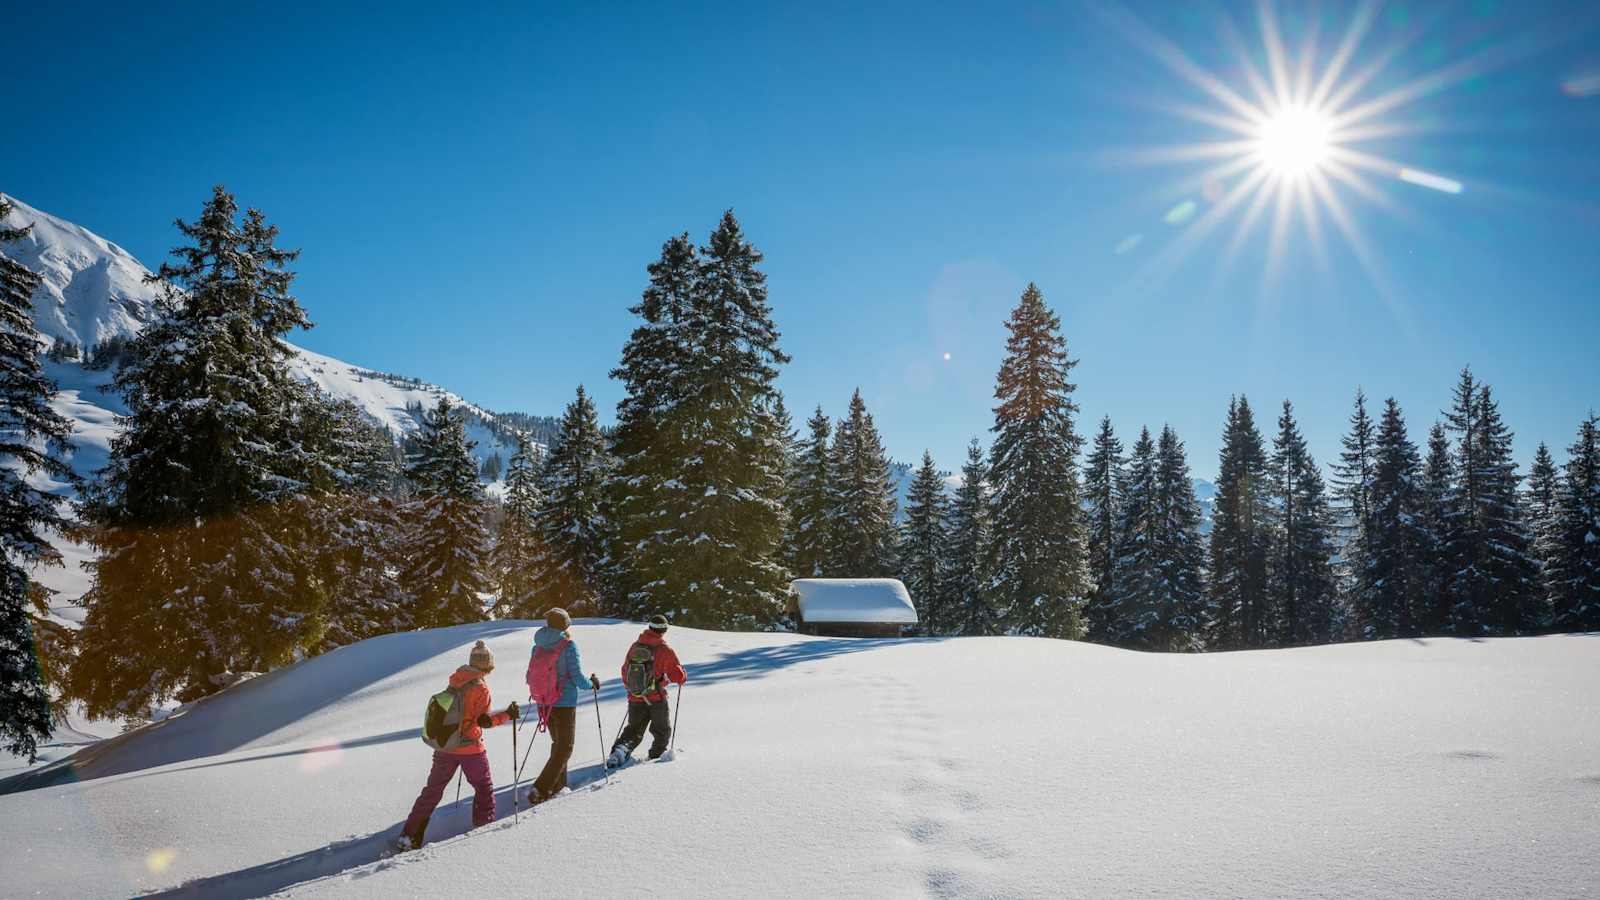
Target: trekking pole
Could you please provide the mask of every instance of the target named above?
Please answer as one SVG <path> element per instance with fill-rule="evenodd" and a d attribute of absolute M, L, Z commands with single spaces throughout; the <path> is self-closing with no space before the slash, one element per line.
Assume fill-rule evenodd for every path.
<path fill-rule="evenodd" d="M 677 724 L 678 720 L 678 716 L 681 711 L 683 682 L 679 682 L 677 686 L 677 703 L 673 711 L 672 742 L 671 751 L 675 754 L 678 731 Z"/>
<path fill-rule="evenodd" d="M 517 767 L 518 754 L 518 728 L 520 716 L 512 719 L 513 729 L 513 754 L 512 758 L 514 774 L 513 795 L 514 823 L 519 821 L 520 808 L 518 801 L 520 771 Z"/>
<path fill-rule="evenodd" d="M 594 689 L 592 693 L 593 700 L 596 711 L 597 725 L 597 737 L 601 743 L 602 759 L 602 769 L 606 783 L 609 784 L 609 769 L 605 764 L 605 759 L 607 754 L 607 750 L 604 744 L 603 731 L 603 727 L 600 716 L 600 709 L 598 703 L 598 689 Z"/>
<path fill-rule="evenodd" d="M 458 770 L 458 778 L 455 805 L 459 805 L 462 776 L 464 773 L 464 768 Z"/>

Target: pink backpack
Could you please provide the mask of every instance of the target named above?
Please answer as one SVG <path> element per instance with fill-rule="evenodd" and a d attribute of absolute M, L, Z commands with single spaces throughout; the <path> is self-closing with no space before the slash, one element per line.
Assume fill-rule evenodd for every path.
<path fill-rule="evenodd" d="M 557 671 L 559 661 L 571 639 L 564 638 L 552 648 L 536 647 L 530 659 L 526 675 L 530 699 L 537 704 L 539 720 L 538 730 L 548 730 L 548 720 L 552 709 L 561 696 L 562 690 Z"/>

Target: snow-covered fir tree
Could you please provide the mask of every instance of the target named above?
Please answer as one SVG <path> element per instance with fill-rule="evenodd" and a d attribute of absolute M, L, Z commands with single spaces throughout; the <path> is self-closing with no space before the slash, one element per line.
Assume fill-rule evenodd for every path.
<path fill-rule="evenodd" d="M 1210 541 L 1210 604 L 1214 617 L 1211 623 L 1211 643 L 1218 649 L 1244 649 L 1268 646 L 1272 605 L 1267 582 L 1267 563 L 1274 535 L 1266 450 L 1246 397 L 1231 398 L 1219 459 L 1219 472 Z"/>
<path fill-rule="evenodd" d="M 948 531 L 949 505 L 943 482 L 929 452 L 925 452 L 908 492 L 906 518 L 901 527 L 899 577 L 910 593 L 917 608 L 921 633 L 933 635 L 945 634 L 954 624 L 953 608 L 945 598 L 945 556 L 949 539 Z"/>
<path fill-rule="evenodd" d="M 436 407 L 425 413 L 415 438 L 415 452 L 406 472 L 416 494 L 406 510 L 408 530 L 407 559 L 400 578 L 411 597 L 411 620 L 415 627 L 432 628 L 482 620 L 486 615 L 481 597 L 493 589 L 488 562 L 489 538 L 485 524 L 486 504 L 471 451 L 475 444 L 467 439 L 463 415 L 458 414 L 447 397 L 441 397 Z"/>
<path fill-rule="evenodd" d="M 66 527 L 60 507 L 63 500 L 30 484 L 27 476 L 42 474 L 68 483 L 74 479 L 61 457 L 72 425 L 49 405 L 55 387 L 45 375 L 37 357 L 43 345 L 34 333 L 31 299 L 41 277 L 5 254 L 5 244 L 24 238 L 32 226 L 16 229 L 0 226 L 0 744 L 8 752 L 35 761 L 39 742 L 51 736 L 53 719 L 49 690 L 39 664 L 40 643 L 36 627 L 45 617 L 33 614 L 35 592 L 28 576 L 28 566 L 60 563 L 60 554 L 49 544 L 49 532 Z M 0 221 L 8 215 L 13 205 L 0 195 Z"/>
<path fill-rule="evenodd" d="M 1272 482 L 1272 499 L 1278 517 L 1268 569 L 1268 592 L 1275 607 L 1273 635 L 1279 646 L 1296 646 L 1331 641 L 1337 622 L 1337 586 L 1332 568 L 1333 546 L 1332 524 L 1323 479 L 1294 418 L 1291 403 L 1285 399 L 1268 469 Z"/>
<path fill-rule="evenodd" d="M 1151 439 L 1148 429 L 1142 429 L 1129 461 L 1120 522 L 1116 564 L 1101 639 L 1115 645 L 1145 650 L 1182 651 L 1202 649 L 1206 598 L 1202 576 L 1204 548 L 1199 530 L 1200 512 L 1182 443 L 1170 427 L 1164 427 L 1158 442 Z"/>
<path fill-rule="evenodd" d="M 1040 290 L 1030 282 L 1006 324 L 1008 334 L 1006 354 L 997 377 L 994 441 L 988 475 L 990 491 L 992 536 L 989 560 L 989 595 L 1001 613 L 1008 632 L 1076 639 L 1083 634 L 1081 607 L 1089 591 L 1078 463 L 1080 443 L 1073 421 L 1078 408 L 1071 398 L 1076 386 L 1067 380 L 1077 361 L 1070 359 L 1059 317 L 1048 308 Z"/>
<path fill-rule="evenodd" d="M 969 445 L 960 485 L 951 503 L 949 518 L 946 580 L 944 594 L 951 607 L 951 628 L 945 633 L 982 636 L 997 634 L 999 630 L 998 617 L 985 592 L 987 582 L 986 571 L 990 534 L 989 511 L 985 486 L 987 471 L 983 451 L 975 437 Z"/>
<path fill-rule="evenodd" d="M 1574 443 L 1570 446 L 1559 489 L 1552 572 L 1548 579 L 1554 624 L 1559 629 L 1569 631 L 1600 631 L 1600 418 L 1590 414 L 1582 423 Z"/>
<path fill-rule="evenodd" d="M 807 436 L 801 440 L 790 466 L 786 498 L 788 516 L 785 543 L 785 562 L 795 578 L 819 577 L 824 574 L 830 550 L 829 532 L 830 488 L 831 480 L 830 467 L 832 422 L 819 405 L 807 423 Z"/>
<path fill-rule="evenodd" d="M 1528 632 L 1538 626 L 1537 565 L 1531 554 L 1531 539 L 1518 504 L 1518 476 L 1512 454 L 1512 435 L 1502 420 L 1489 388 L 1464 369 L 1456 387 L 1452 409 L 1447 414 L 1447 427 L 1457 435 L 1457 484 L 1450 542 L 1445 548 L 1452 602 L 1452 628 L 1460 634 L 1511 634 Z"/>
<path fill-rule="evenodd" d="M 638 383 L 666 385 L 657 393 L 639 387 L 640 403 L 653 417 L 644 464 L 627 467 L 619 480 L 638 493 L 618 514 L 624 525 L 617 558 L 624 585 L 624 609 L 632 615 L 663 610 L 677 621 L 722 628 L 768 628 L 782 617 L 786 604 L 788 574 L 781 560 L 786 435 L 775 418 L 776 370 L 790 358 L 780 349 L 760 263 L 763 255 L 749 242 L 730 210 L 698 253 L 691 275 L 683 276 L 682 247 L 664 251 L 662 265 L 673 269 L 672 278 L 688 277 L 686 308 L 677 293 L 665 304 L 659 348 L 640 351 L 644 356 L 663 359 L 658 380 L 641 375 Z M 652 288 L 667 277 L 652 270 Z M 623 376 L 634 393 L 632 373 Z M 686 290 L 674 280 L 671 291 Z"/>
<path fill-rule="evenodd" d="M 1431 427 L 1419 487 L 1420 529 L 1428 545 L 1425 553 L 1426 579 L 1421 607 L 1417 612 L 1418 629 L 1424 634 L 1437 635 L 1448 633 L 1453 604 L 1450 593 L 1450 568 L 1446 551 L 1455 521 L 1457 479 L 1454 456 L 1447 433 L 1442 423 L 1436 422 Z"/>
<path fill-rule="evenodd" d="M 888 460 L 878 431 L 858 389 L 853 393 L 846 416 L 837 423 L 829 460 L 828 523 L 829 549 L 825 570 L 828 576 L 852 578 L 893 577 L 896 567 L 897 539 L 895 493 Z"/>
<path fill-rule="evenodd" d="M 1107 623 L 1106 619 L 1114 593 L 1113 577 L 1119 530 L 1121 493 L 1125 462 L 1122 443 L 1115 435 L 1110 418 L 1104 417 L 1085 462 L 1084 487 L 1085 529 L 1092 596 L 1086 607 L 1086 629 L 1091 639 L 1100 640 Z"/>
<path fill-rule="evenodd" d="M 1120 490 L 1111 589 L 1099 592 L 1093 616 L 1097 624 L 1094 640 L 1117 646 L 1135 646 L 1144 640 L 1139 629 L 1148 626 L 1155 617 L 1153 609 L 1157 604 L 1154 594 L 1159 577 L 1155 541 L 1160 526 L 1158 496 L 1158 467 L 1155 442 L 1146 426 L 1133 445 Z"/>
<path fill-rule="evenodd" d="M 1344 533 L 1340 545 L 1353 544 L 1359 540 L 1359 529 L 1367 517 L 1368 494 L 1373 476 L 1375 449 L 1375 426 L 1367 411 L 1365 393 L 1358 388 L 1349 422 L 1349 429 L 1342 439 L 1342 450 L 1338 462 L 1333 464 L 1333 495 L 1336 502 L 1334 510 Z"/>
<path fill-rule="evenodd" d="M 538 484 L 540 457 L 529 440 L 520 433 L 506 473 L 503 513 L 490 559 L 497 597 L 495 613 L 498 617 L 536 618 L 542 613 L 533 575 L 539 549 L 538 512 L 543 500 Z"/>
<path fill-rule="evenodd" d="M 1424 605 L 1427 582 L 1427 534 L 1422 525 L 1421 493 L 1418 489 L 1420 462 L 1416 448 L 1409 438 L 1400 408 L 1392 397 L 1386 401 L 1373 446 L 1372 480 L 1368 487 L 1367 517 L 1354 555 L 1356 575 L 1352 606 L 1362 636 L 1372 640 L 1412 636 L 1418 633 L 1417 610 Z"/>
<path fill-rule="evenodd" d="M 536 488 L 542 499 L 534 517 L 536 529 L 534 562 L 528 576 L 530 597 L 536 601 L 532 606 L 513 606 L 507 613 L 516 618 L 538 618 L 547 609 L 558 606 L 575 615 L 593 615 L 601 612 L 611 524 L 606 517 L 606 485 L 614 462 L 607 452 L 594 404 L 580 384 L 575 398 L 563 412 L 559 436 L 544 458 Z"/>
<path fill-rule="evenodd" d="M 318 596 L 304 591 L 295 574 L 302 549 L 282 540 L 280 508 L 303 492 L 303 452 L 288 438 L 299 392 L 285 362 L 291 351 L 282 339 L 289 330 L 310 325 L 290 290 L 293 274 L 286 267 L 298 254 L 275 247 L 277 232 L 256 209 L 240 214 L 233 196 L 218 186 L 194 223 L 176 223 L 187 240 L 154 278 L 163 286 L 154 321 L 143 330 L 114 382 L 129 411 L 98 482 L 86 492 L 83 509 L 88 539 L 97 552 L 70 689 L 94 716 L 137 715 L 164 697 L 194 698 L 231 683 L 239 672 L 263 671 L 291 660 L 317 624 Z"/>
<path fill-rule="evenodd" d="M 1532 538 L 1532 552 L 1540 569 L 1540 600 L 1547 601 L 1550 595 L 1548 575 L 1552 574 L 1557 555 L 1557 523 L 1559 519 L 1560 475 L 1546 444 L 1541 441 L 1537 447 L 1521 502 Z"/>

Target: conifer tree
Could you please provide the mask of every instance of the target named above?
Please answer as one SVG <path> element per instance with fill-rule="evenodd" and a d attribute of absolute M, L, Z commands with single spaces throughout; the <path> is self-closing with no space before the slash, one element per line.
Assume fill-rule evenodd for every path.
<path fill-rule="evenodd" d="M 906 520 L 902 526 L 899 563 L 901 580 L 908 589 L 917 608 L 922 634 L 937 635 L 946 633 L 953 623 L 950 606 L 945 599 L 945 555 L 949 537 L 948 533 L 949 503 L 940 477 L 929 452 L 925 451 L 921 464 L 909 488 Z"/>
<path fill-rule="evenodd" d="M 1456 497 L 1456 474 L 1454 457 L 1447 433 L 1442 423 L 1436 422 L 1431 428 L 1419 486 L 1422 535 L 1426 542 L 1424 556 L 1426 580 L 1422 605 L 1417 614 L 1418 627 L 1421 633 L 1431 635 L 1448 633 L 1453 604 L 1449 587 L 1451 570 L 1446 552 L 1455 521 Z"/>
<path fill-rule="evenodd" d="M 539 618 L 547 607 L 542 607 L 535 589 L 534 568 L 539 555 L 539 535 L 537 515 L 543 499 L 538 486 L 539 458 L 527 436 L 519 434 L 507 472 L 503 515 L 490 561 L 497 592 L 496 615 L 502 618 Z"/>
<path fill-rule="evenodd" d="M 1118 646 L 1138 646 L 1144 641 L 1140 631 L 1155 619 L 1155 592 L 1159 577 L 1157 538 L 1160 529 L 1159 472 L 1155 443 L 1147 427 L 1142 429 L 1131 451 L 1121 489 L 1113 567 L 1110 582 L 1113 589 L 1099 593 L 1092 614 L 1097 624 L 1096 640 Z"/>
<path fill-rule="evenodd" d="M 1375 428 L 1366 408 L 1364 391 L 1358 388 L 1355 397 L 1353 411 L 1349 420 L 1349 430 L 1342 440 L 1343 450 L 1338 461 L 1333 467 L 1334 496 L 1337 503 L 1335 511 L 1340 520 L 1344 535 L 1340 545 L 1354 545 L 1360 541 L 1359 529 L 1368 517 L 1368 494 L 1373 476 L 1375 448 Z"/>
<path fill-rule="evenodd" d="M 1266 647 L 1271 619 L 1271 601 L 1267 592 L 1267 563 L 1272 543 L 1272 512 L 1269 502 L 1271 484 L 1267 471 L 1267 455 L 1246 397 L 1231 399 L 1219 462 L 1219 471 L 1210 545 L 1210 606 L 1215 617 L 1211 625 L 1213 644 L 1221 650 Z"/>
<path fill-rule="evenodd" d="M 1164 427 L 1158 443 L 1152 440 L 1146 428 L 1134 446 L 1128 472 L 1117 563 L 1102 637 L 1106 642 L 1129 648 L 1162 651 L 1201 650 L 1206 598 L 1201 572 L 1204 564 L 1204 550 L 1199 532 L 1200 512 L 1182 443 L 1170 427 Z"/>
<path fill-rule="evenodd" d="M 411 595 L 411 616 L 415 627 L 434 628 L 485 619 L 481 595 L 492 590 L 488 562 L 489 538 L 484 524 L 485 502 L 471 451 L 475 444 L 467 439 L 464 421 L 446 397 L 441 397 L 436 408 L 425 413 L 416 440 L 416 452 L 406 472 L 417 494 L 406 513 L 410 530 L 406 562 L 400 580 Z"/>
<path fill-rule="evenodd" d="M 1558 507 L 1554 532 L 1553 570 L 1548 578 L 1556 628 L 1568 631 L 1600 631 L 1600 419 L 1591 414 L 1581 425 L 1575 441 L 1569 448 L 1558 495 Z"/>
<path fill-rule="evenodd" d="M 38 595 L 28 576 L 28 566 L 60 563 L 60 554 L 49 544 L 48 531 L 66 528 L 60 509 L 61 499 L 30 484 L 26 477 L 41 474 L 70 483 L 75 479 L 61 458 L 72 424 L 49 405 L 55 386 L 46 378 L 37 358 L 43 343 L 35 336 L 31 299 L 41 280 L 39 275 L 4 254 L 4 244 L 25 238 L 32 226 L 16 229 L 0 226 L 0 744 L 9 754 L 25 756 L 30 764 L 36 759 L 38 743 L 52 734 L 53 719 L 50 696 L 40 666 L 42 612 L 36 619 L 29 611 Z M 0 195 L 0 222 L 8 215 L 13 205 Z"/>
<path fill-rule="evenodd" d="M 1116 437 L 1109 417 L 1104 417 L 1085 463 L 1084 485 L 1086 536 L 1092 597 L 1086 608 L 1087 630 L 1091 638 L 1098 640 L 1107 623 L 1105 617 L 1111 607 L 1108 602 L 1114 593 L 1113 576 L 1117 550 L 1124 460 L 1122 443 Z"/>
<path fill-rule="evenodd" d="M 812 417 L 807 421 L 808 435 L 800 444 L 790 470 L 786 504 L 789 512 L 785 558 L 786 564 L 796 578 L 820 577 L 824 574 L 831 550 L 829 536 L 830 486 L 832 479 L 830 467 L 832 423 L 819 405 Z"/>
<path fill-rule="evenodd" d="M 1422 497 L 1418 489 L 1420 462 L 1415 445 L 1409 440 L 1401 410 L 1393 398 L 1388 398 L 1374 444 L 1373 477 L 1369 487 L 1367 512 L 1356 557 L 1355 613 L 1364 637 L 1372 640 L 1412 636 L 1418 633 L 1417 610 L 1424 605 L 1427 581 L 1426 559 L 1427 535 L 1422 526 Z"/>
<path fill-rule="evenodd" d="M 1560 474 L 1544 442 L 1539 443 L 1530 469 L 1526 488 L 1521 502 L 1532 537 L 1532 551 L 1540 570 L 1540 600 L 1546 600 L 1550 597 L 1549 576 L 1553 573 L 1557 555 L 1557 525 L 1559 518 Z"/>
<path fill-rule="evenodd" d="M 896 567 L 897 537 L 895 492 L 888 461 L 878 432 L 858 389 L 852 395 L 846 416 L 836 425 L 829 463 L 830 478 L 828 524 L 830 547 L 826 571 L 830 577 L 892 577 Z"/>
<path fill-rule="evenodd" d="M 1081 441 L 1074 429 L 1073 385 L 1067 380 L 1076 362 L 1069 357 L 1059 317 L 1048 308 L 1039 289 L 1030 282 L 1008 320 L 1007 352 L 996 381 L 995 436 L 988 476 L 991 493 L 990 594 L 1004 618 L 1006 629 L 1014 633 L 1076 639 L 1083 634 L 1081 607 L 1087 595 L 1087 565 L 1077 459 Z"/>
<path fill-rule="evenodd" d="M 989 508 L 985 491 L 987 473 L 983 451 L 975 437 L 969 444 L 966 462 L 963 466 L 961 485 L 957 490 L 950 509 L 948 564 L 944 594 L 951 608 L 951 627 L 948 633 L 981 636 L 998 634 L 999 628 L 998 617 L 985 592 L 988 580 L 986 570 L 990 537 Z"/>
<path fill-rule="evenodd" d="M 1456 507 L 1452 516 L 1451 542 L 1444 551 L 1450 570 L 1453 630 L 1463 634 L 1516 634 L 1534 629 L 1538 624 L 1537 566 L 1531 555 L 1531 539 L 1518 506 L 1518 481 L 1511 449 L 1512 435 L 1504 424 L 1490 390 L 1464 368 L 1456 389 L 1453 408 L 1447 415 L 1448 428 L 1458 434 Z"/>
<path fill-rule="evenodd" d="M 1291 403 L 1285 399 L 1268 469 L 1272 480 L 1272 497 L 1278 520 L 1269 567 L 1268 592 L 1276 610 L 1274 636 L 1279 646 L 1294 646 L 1329 642 L 1337 623 L 1337 591 L 1331 563 L 1333 554 L 1332 523 L 1324 491 L 1324 481 L 1294 418 Z"/>
<path fill-rule="evenodd" d="M 594 404 L 580 384 L 574 400 L 563 412 L 559 435 L 545 457 L 537 481 L 537 490 L 543 499 L 534 516 L 537 535 L 528 596 L 537 599 L 535 605 L 510 607 L 508 614 L 520 618 L 538 617 L 549 607 L 560 606 L 574 615 L 591 615 L 600 611 L 603 596 L 609 526 L 605 514 L 605 492 L 612 461 L 605 449 Z"/>
<path fill-rule="evenodd" d="M 240 214 L 234 198 L 219 185 L 194 223 L 176 223 L 187 240 L 153 278 L 162 285 L 156 320 L 143 330 L 114 382 L 129 411 L 99 481 L 85 493 L 86 537 L 99 553 L 83 603 L 87 611 L 70 685 L 91 716 L 136 715 L 163 698 L 192 699 L 232 683 L 238 675 L 287 663 L 312 638 L 320 597 L 303 590 L 295 574 L 304 550 L 280 540 L 281 508 L 304 492 L 303 456 L 289 436 L 299 394 L 285 361 L 292 352 L 282 339 L 289 330 L 310 325 L 289 289 L 294 275 L 286 268 L 298 254 L 275 246 L 277 232 L 256 209 Z"/>

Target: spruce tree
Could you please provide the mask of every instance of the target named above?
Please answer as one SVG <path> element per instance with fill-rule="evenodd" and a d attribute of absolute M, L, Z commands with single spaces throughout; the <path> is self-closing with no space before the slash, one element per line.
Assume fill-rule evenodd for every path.
<path fill-rule="evenodd" d="M 1342 440 L 1343 450 L 1338 461 L 1333 467 L 1333 493 L 1337 504 L 1335 510 L 1344 533 L 1340 545 L 1354 545 L 1360 541 L 1359 531 L 1368 514 L 1368 494 L 1373 476 L 1375 449 L 1375 428 L 1366 408 L 1364 391 L 1358 388 L 1349 422 L 1349 430 Z"/>
<path fill-rule="evenodd" d="M 1421 496 L 1418 490 L 1420 460 L 1415 445 L 1409 440 L 1401 410 L 1393 398 L 1387 400 L 1374 445 L 1372 482 L 1369 486 L 1367 514 L 1356 559 L 1355 613 L 1364 638 L 1375 639 L 1415 636 L 1418 632 L 1417 610 L 1425 604 L 1427 571 L 1423 555 L 1427 546 L 1426 533 L 1421 525 Z"/>
<path fill-rule="evenodd" d="M 411 619 L 416 628 L 432 628 L 482 620 L 485 612 L 480 596 L 492 590 L 488 562 L 489 541 L 485 523 L 486 505 L 471 452 L 475 444 L 467 439 L 463 417 L 456 412 L 447 397 L 441 397 L 436 407 L 425 414 L 416 438 L 416 452 L 406 472 L 417 494 L 407 510 L 409 533 L 406 564 L 400 578 L 411 597 Z"/>
<path fill-rule="evenodd" d="M 1271 497 L 1277 512 L 1277 526 L 1269 565 L 1268 592 L 1275 609 L 1273 636 L 1279 646 L 1294 646 L 1329 642 L 1337 623 L 1337 592 L 1332 566 L 1333 553 L 1332 524 L 1321 474 L 1294 419 L 1291 403 L 1285 399 L 1268 469 L 1272 482 Z"/>
<path fill-rule="evenodd" d="M 1004 618 L 1005 628 L 1014 633 L 1076 639 L 1083 634 L 1081 607 L 1087 595 L 1087 564 L 1077 458 L 1081 442 L 1074 429 L 1073 385 L 1067 379 L 1076 362 L 1069 357 L 1059 317 L 1048 308 L 1039 289 L 1030 282 L 1005 326 L 1009 333 L 1006 356 L 997 376 L 994 439 L 988 476 L 991 494 L 990 594 Z"/>
<path fill-rule="evenodd" d="M 1258 648 L 1268 645 L 1272 606 L 1267 583 L 1267 563 L 1273 539 L 1267 455 L 1246 397 L 1231 399 L 1221 449 L 1210 548 L 1210 597 L 1212 641 L 1220 650 Z"/>
<path fill-rule="evenodd" d="M 1085 463 L 1084 487 L 1086 535 L 1089 573 L 1093 593 L 1086 610 L 1087 630 L 1090 637 L 1098 641 L 1107 624 L 1106 617 L 1111 607 L 1109 602 L 1114 594 L 1113 577 L 1117 550 L 1124 460 L 1122 443 L 1116 437 L 1109 417 L 1104 417 Z"/>
<path fill-rule="evenodd" d="M 533 576 L 540 542 L 537 515 L 543 499 L 538 486 L 539 456 L 526 436 L 519 434 L 516 439 L 516 448 L 506 473 L 504 509 L 490 563 L 496 585 L 497 599 L 494 613 L 501 618 L 538 618 L 543 612 Z"/>
<path fill-rule="evenodd" d="M 1424 541 L 1425 584 L 1422 605 L 1417 614 L 1418 627 L 1422 634 L 1436 635 L 1448 633 L 1453 604 L 1450 591 L 1450 577 L 1452 573 L 1447 554 L 1455 521 L 1457 478 L 1454 458 L 1445 427 L 1436 421 L 1430 430 L 1427 455 L 1423 467 L 1419 491 L 1421 537 Z"/>
<path fill-rule="evenodd" d="M 1151 440 L 1148 429 L 1142 430 L 1129 463 L 1117 564 L 1103 638 L 1106 642 L 1135 649 L 1162 651 L 1201 650 L 1206 597 L 1202 576 L 1204 549 L 1199 531 L 1200 511 L 1182 442 L 1170 427 L 1164 427 L 1158 442 Z"/>
<path fill-rule="evenodd" d="M 34 332 L 31 299 L 41 277 L 4 254 L 4 244 L 25 238 L 32 226 L 16 229 L 0 226 L 0 744 L 9 753 L 35 761 L 39 742 L 51 736 L 53 723 L 50 695 L 40 667 L 39 652 L 44 643 L 35 625 L 45 618 L 29 614 L 37 593 L 28 576 L 28 566 L 60 563 L 60 555 L 49 543 L 48 532 L 66 527 L 60 508 L 61 499 L 30 484 L 27 477 L 41 474 L 69 483 L 75 480 L 61 457 L 72 425 L 49 405 L 55 387 L 45 376 L 37 357 L 43 345 Z M 8 215 L 13 205 L 0 195 L 0 222 Z"/>
<path fill-rule="evenodd" d="M 1540 441 L 1530 468 L 1526 489 L 1521 500 L 1527 524 L 1532 536 L 1532 550 L 1540 571 L 1540 600 L 1545 601 L 1550 597 L 1549 577 L 1553 572 L 1557 556 L 1557 525 L 1559 518 L 1560 475 L 1546 444 Z"/>
<path fill-rule="evenodd" d="M 999 629 L 998 617 L 985 592 L 988 580 L 986 570 L 990 537 L 989 508 L 986 493 L 987 470 L 981 445 L 975 437 L 969 444 L 967 458 L 962 470 L 962 480 L 950 507 L 948 563 L 944 592 L 951 609 L 951 633 L 978 636 L 998 634 Z"/>
<path fill-rule="evenodd" d="M 1457 452 L 1458 485 L 1451 542 L 1445 551 L 1451 571 L 1452 629 L 1463 634 L 1517 634 L 1538 627 L 1537 565 L 1531 554 L 1531 539 L 1518 504 L 1518 481 L 1511 448 L 1512 436 L 1504 424 L 1488 385 L 1477 382 L 1468 370 L 1463 370 L 1456 389 L 1453 408 L 1447 415 L 1448 427 L 1458 435 Z"/>
<path fill-rule="evenodd" d="M 289 662 L 313 636 L 319 601 L 295 576 L 303 550 L 281 540 L 281 508 L 303 493 L 303 455 L 290 435 L 299 392 L 286 363 L 291 351 L 281 338 L 292 329 L 310 325 L 290 290 L 294 274 L 286 268 L 298 254 L 275 246 L 277 232 L 256 209 L 240 214 L 235 199 L 219 185 L 194 223 L 176 222 L 188 242 L 152 278 L 162 286 L 155 319 L 139 336 L 114 382 L 128 409 L 107 466 L 83 498 L 88 540 L 97 551 L 70 689 L 92 716 L 136 715 L 163 698 L 192 699 L 232 683 L 239 673 L 261 671 Z"/>
<path fill-rule="evenodd" d="M 864 578 L 893 576 L 896 567 L 897 537 L 895 492 L 888 461 L 878 432 L 858 389 L 852 395 L 846 417 L 835 427 L 829 465 L 830 478 L 828 515 L 829 551 L 826 570 L 830 577 Z"/>
<path fill-rule="evenodd" d="M 558 605 L 574 615 L 592 615 L 601 611 L 610 527 L 605 514 L 605 492 L 612 461 L 605 448 L 594 404 L 580 384 L 573 402 L 564 410 L 557 439 L 545 457 L 537 481 L 537 490 L 543 499 L 534 516 L 536 533 L 533 563 L 528 576 L 531 605 L 513 606 L 507 613 L 515 618 L 533 618 Z"/>
<path fill-rule="evenodd" d="M 908 589 L 917 608 L 922 634 L 943 635 L 951 628 L 953 616 L 944 596 L 945 581 L 945 556 L 949 537 L 948 532 L 949 505 L 944 486 L 929 452 L 925 451 L 921 464 L 909 488 L 906 520 L 901 528 L 899 577 Z"/>
<path fill-rule="evenodd" d="M 832 423 L 819 405 L 812 417 L 807 421 L 808 435 L 800 444 L 791 467 L 787 490 L 788 525 L 785 543 L 785 562 L 795 578 L 820 577 L 825 573 L 831 547 L 829 536 L 831 471 L 830 467 Z"/>
<path fill-rule="evenodd" d="M 1555 627 L 1568 631 L 1600 631 L 1600 419 L 1591 414 L 1581 425 L 1576 440 L 1569 448 L 1558 495 L 1558 506 L 1554 534 L 1554 561 L 1548 583 L 1550 587 Z"/>
<path fill-rule="evenodd" d="M 1156 618 L 1156 589 L 1160 579 L 1157 540 L 1162 525 L 1160 513 L 1159 467 L 1155 443 L 1147 427 L 1142 429 L 1131 451 L 1121 489 L 1111 584 L 1113 589 L 1099 593 L 1093 614 L 1098 626 L 1094 639 L 1111 645 L 1132 647 L 1144 644 L 1143 629 L 1149 627 Z"/>

